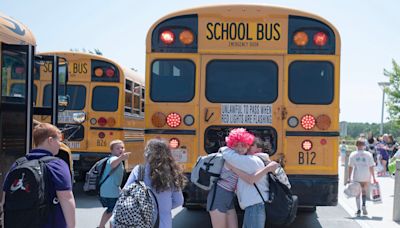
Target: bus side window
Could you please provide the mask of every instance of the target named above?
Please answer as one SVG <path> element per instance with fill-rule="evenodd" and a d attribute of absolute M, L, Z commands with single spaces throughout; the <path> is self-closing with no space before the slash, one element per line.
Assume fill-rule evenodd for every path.
<path fill-rule="evenodd" d="M 145 89 L 142 85 L 141 90 L 141 114 L 139 115 L 144 116 L 145 108 L 145 103 L 144 105 L 145 101 Z"/>
<path fill-rule="evenodd" d="M 141 100 L 140 95 L 141 97 L 141 86 L 139 84 L 135 83 L 134 84 L 133 95 L 134 100 L 132 101 L 134 102 L 133 107 L 133 113 L 139 115 L 141 110 L 140 111 Z"/>
<path fill-rule="evenodd" d="M 132 90 L 132 81 L 126 80 L 125 89 L 125 102 L 124 109 L 126 113 L 132 113 L 132 95 L 133 97 Z"/>

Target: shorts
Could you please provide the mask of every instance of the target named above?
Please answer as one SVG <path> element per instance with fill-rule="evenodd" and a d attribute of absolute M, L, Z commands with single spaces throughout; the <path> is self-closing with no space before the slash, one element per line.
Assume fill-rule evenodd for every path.
<path fill-rule="evenodd" d="M 221 212 L 223 213 L 227 213 L 227 211 L 228 211 L 235 208 L 234 203 L 235 193 L 231 191 L 229 191 L 215 184 L 213 188 L 209 191 L 207 199 L 207 211 L 212 211 L 216 209 Z M 216 195 L 214 198 L 214 202 L 211 208 L 212 199 L 213 201 L 214 191 Z"/>
<path fill-rule="evenodd" d="M 112 213 L 113 210 L 118 199 L 119 198 L 114 198 L 100 197 L 100 201 L 103 207 L 106 208 L 107 208 L 106 211 L 108 213 Z"/>

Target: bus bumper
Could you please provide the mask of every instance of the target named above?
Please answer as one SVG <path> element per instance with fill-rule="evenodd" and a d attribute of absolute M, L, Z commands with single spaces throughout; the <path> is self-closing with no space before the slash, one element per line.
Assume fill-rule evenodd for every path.
<path fill-rule="evenodd" d="M 183 207 L 189 208 L 206 208 L 206 203 L 207 199 L 208 191 L 203 190 L 198 187 L 191 182 L 190 181 L 190 173 L 185 173 L 186 178 L 187 177 L 189 181 L 184 189 L 183 188 L 184 202 Z"/>
<path fill-rule="evenodd" d="M 338 175 L 288 175 L 292 187 L 291 189 L 293 194 L 298 196 L 299 200 L 299 206 L 336 206 L 338 202 Z M 193 183 L 189 182 L 187 186 L 183 189 L 184 201 L 184 207 L 193 208 L 206 207 L 206 203 L 208 191 L 205 191 L 199 188 L 195 185 Z M 190 174 L 185 174 L 190 181 Z"/>
<path fill-rule="evenodd" d="M 336 206 L 338 202 L 338 175 L 288 175 L 292 187 L 291 189 L 293 194 L 298 196 L 300 206 Z"/>

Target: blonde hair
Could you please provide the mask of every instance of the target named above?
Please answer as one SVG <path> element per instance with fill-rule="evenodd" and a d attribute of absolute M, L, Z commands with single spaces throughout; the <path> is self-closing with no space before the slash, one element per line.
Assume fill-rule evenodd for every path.
<path fill-rule="evenodd" d="M 117 144 L 123 144 L 125 143 L 121 140 L 117 139 L 118 140 L 114 140 L 110 142 L 110 150 L 113 150 L 113 146 Z"/>

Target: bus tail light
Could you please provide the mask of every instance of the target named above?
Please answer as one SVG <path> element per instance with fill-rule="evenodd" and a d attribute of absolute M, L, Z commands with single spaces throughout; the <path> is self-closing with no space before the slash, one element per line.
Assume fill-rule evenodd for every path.
<path fill-rule="evenodd" d="M 115 71 L 113 69 L 109 68 L 107 69 L 106 70 L 106 76 L 109 77 L 113 77 L 115 75 Z"/>
<path fill-rule="evenodd" d="M 173 43 L 174 43 L 175 39 L 175 37 L 174 33 L 170 30 L 165 30 L 161 33 L 160 38 L 161 40 L 164 44 L 169 45 Z"/>
<path fill-rule="evenodd" d="M 95 69 L 94 72 L 95 76 L 98 77 L 102 77 L 103 75 L 103 69 L 99 67 Z"/>
<path fill-rule="evenodd" d="M 306 45 L 307 45 L 308 41 L 308 36 L 306 32 L 302 31 L 297 31 L 299 32 L 296 32 L 293 38 L 293 41 L 297 46 L 302 47 Z"/>
<path fill-rule="evenodd" d="M 97 119 L 95 118 L 91 118 L 90 120 L 90 124 L 93 125 L 95 125 L 97 123 Z"/>
<path fill-rule="evenodd" d="M 319 115 L 316 120 L 316 125 L 319 129 L 324 130 L 328 129 L 329 128 L 331 124 L 331 120 L 330 117 L 324 114 L 320 115 Z"/>
<path fill-rule="evenodd" d="M 153 114 L 151 119 L 153 126 L 160 128 L 164 126 L 165 126 L 166 122 L 166 118 L 165 114 L 161 113 L 162 112 L 157 112 Z"/>
<path fill-rule="evenodd" d="M 180 143 L 180 141 L 176 138 L 171 138 L 169 141 L 169 146 L 171 149 L 175 149 L 179 147 Z"/>
<path fill-rule="evenodd" d="M 193 115 L 187 114 L 189 115 L 185 115 L 183 121 L 185 125 L 190 126 L 194 124 L 194 119 Z"/>
<path fill-rule="evenodd" d="M 194 36 L 192 32 L 189 30 L 186 29 L 182 31 L 179 35 L 179 39 L 183 44 L 188 45 L 192 44 L 194 40 Z"/>
<path fill-rule="evenodd" d="M 177 113 L 173 112 L 169 114 L 168 113 L 166 121 L 168 126 L 172 128 L 174 128 L 178 127 L 181 123 L 181 116 Z"/>
<path fill-rule="evenodd" d="M 301 119 L 301 126 L 306 130 L 310 130 L 315 126 L 316 120 L 315 122 L 315 117 L 309 114 L 304 115 Z"/>
<path fill-rule="evenodd" d="M 99 122 L 97 123 L 101 126 L 105 126 L 107 123 L 107 122 L 106 118 L 102 117 L 100 117 L 97 122 Z"/>
<path fill-rule="evenodd" d="M 116 122 L 116 121 L 113 117 L 109 117 L 108 119 L 107 117 L 107 122 L 110 127 L 111 127 L 115 126 Z"/>
<path fill-rule="evenodd" d="M 323 138 L 323 139 L 320 140 L 320 144 L 323 145 L 327 144 L 327 140 Z"/>
<path fill-rule="evenodd" d="M 98 135 L 98 137 L 102 139 L 105 138 L 105 133 L 103 132 L 99 132 Z"/>
<path fill-rule="evenodd" d="M 316 32 L 318 33 L 314 34 L 313 38 L 314 44 L 320 47 L 325 46 L 328 40 L 328 37 L 326 33 L 322 32 Z"/>
<path fill-rule="evenodd" d="M 309 140 L 304 140 L 301 145 L 302 149 L 306 151 L 310 151 L 312 149 L 313 145 L 311 141 Z"/>

